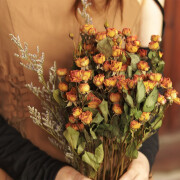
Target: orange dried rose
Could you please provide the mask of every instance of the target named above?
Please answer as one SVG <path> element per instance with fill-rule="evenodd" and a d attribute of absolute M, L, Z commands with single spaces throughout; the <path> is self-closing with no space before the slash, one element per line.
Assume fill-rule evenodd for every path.
<path fill-rule="evenodd" d="M 58 76 L 63 76 L 67 75 L 68 71 L 66 68 L 59 68 L 59 70 L 58 68 L 56 72 Z"/>
<path fill-rule="evenodd" d="M 95 76 L 93 80 L 93 82 L 97 87 L 103 85 L 104 81 L 104 76 L 105 78 L 104 74 L 99 74 Z"/>
<path fill-rule="evenodd" d="M 82 80 L 87 81 L 91 78 L 92 72 L 91 70 L 85 71 L 86 70 L 81 70 Z"/>
<path fill-rule="evenodd" d="M 115 60 L 111 60 L 111 66 L 110 67 L 111 71 L 115 72 L 119 72 L 120 71 L 122 66 L 122 62 Z"/>
<path fill-rule="evenodd" d="M 76 107 L 72 109 L 72 113 L 75 118 L 77 118 L 81 115 L 82 111 L 82 108 L 78 107 Z"/>
<path fill-rule="evenodd" d="M 117 87 L 119 91 L 120 93 L 122 89 L 128 90 L 129 88 L 128 87 L 127 80 L 119 80 L 117 83 Z"/>
<path fill-rule="evenodd" d="M 85 57 L 76 59 L 75 62 L 78 67 L 84 67 L 88 66 L 89 62 L 89 59 L 86 55 Z"/>
<path fill-rule="evenodd" d="M 152 90 L 153 90 L 157 83 L 155 81 L 151 81 L 149 80 L 147 81 L 143 81 L 147 94 L 148 93 Z"/>
<path fill-rule="evenodd" d="M 120 93 L 116 92 L 118 93 L 111 93 L 109 97 L 111 101 L 111 102 L 115 103 L 120 101 L 121 97 Z"/>
<path fill-rule="evenodd" d="M 160 36 L 158 35 L 152 35 L 151 37 L 151 41 L 155 42 L 159 42 L 160 40 Z"/>
<path fill-rule="evenodd" d="M 140 128 L 141 127 L 141 123 L 137 122 L 139 121 L 134 120 L 132 122 L 131 120 L 130 126 L 132 130 L 136 130 Z"/>
<path fill-rule="evenodd" d="M 123 64 L 121 68 L 121 71 L 126 72 L 127 70 L 128 65 L 127 64 Z"/>
<path fill-rule="evenodd" d="M 138 54 L 141 56 L 139 57 L 143 57 L 147 56 L 147 50 L 143 49 L 139 49 L 138 52 Z"/>
<path fill-rule="evenodd" d="M 90 91 L 90 87 L 88 83 L 83 83 L 79 85 L 79 89 L 78 87 L 80 93 L 83 94 L 84 94 Z"/>
<path fill-rule="evenodd" d="M 103 63 L 103 68 L 105 72 L 109 71 L 110 69 L 111 64 L 110 63 L 109 61 L 105 61 L 104 65 Z"/>
<path fill-rule="evenodd" d="M 120 47 L 118 46 L 113 46 L 112 49 L 112 56 L 115 57 L 119 57 L 122 53 L 122 51 Z"/>
<path fill-rule="evenodd" d="M 167 89 L 167 92 L 165 93 L 165 97 L 170 100 L 173 100 L 177 98 L 177 96 L 178 92 L 174 89 Z"/>
<path fill-rule="evenodd" d="M 95 35 L 96 33 L 96 29 L 93 27 L 91 27 L 88 31 L 87 35 L 88 34 L 89 35 Z"/>
<path fill-rule="evenodd" d="M 90 92 L 87 96 L 87 101 L 91 101 L 88 103 L 88 107 L 91 108 L 98 108 L 98 107 L 101 103 L 102 101 L 94 95 L 94 94 Z"/>
<path fill-rule="evenodd" d="M 109 78 L 104 80 L 104 85 L 107 87 L 114 87 L 115 86 L 117 81 L 116 77 L 111 77 Z"/>
<path fill-rule="evenodd" d="M 115 76 L 117 80 L 125 80 L 126 79 L 125 75 L 117 75 L 119 76 Z"/>
<path fill-rule="evenodd" d="M 66 92 L 66 94 L 67 100 L 71 102 L 75 102 L 77 99 L 76 91 L 74 87 L 70 90 L 72 91 Z"/>
<path fill-rule="evenodd" d="M 136 40 L 137 40 L 137 36 L 129 36 L 126 38 L 126 42 L 132 42 Z"/>
<path fill-rule="evenodd" d="M 150 118 L 150 112 L 144 112 L 141 114 L 141 118 L 140 116 L 139 121 L 144 122 L 144 121 L 148 121 Z"/>
<path fill-rule="evenodd" d="M 133 43 L 133 45 L 138 46 L 139 48 L 140 44 L 140 40 L 134 40 Z"/>
<path fill-rule="evenodd" d="M 153 41 L 149 43 L 149 49 L 154 50 L 158 50 L 159 48 L 159 42 L 155 42 Z"/>
<path fill-rule="evenodd" d="M 86 124 L 90 124 L 92 121 L 92 114 L 93 116 L 92 112 L 88 111 L 85 111 L 84 113 L 83 111 L 79 117 L 79 119 L 80 119 L 82 123 Z"/>
<path fill-rule="evenodd" d="M 143 75 L 136 75 L 136 73 L 133 77 L 133 79 L 136 85 L 138 81 L 138 80 L 142 80 L 146 77 L 142 74 Z"/>
<path fill-rule="evenodd" d="M 140 70 L 144 71 L 148 71 L 150 67 L 149 66 L 147 62 L 143 61 L 139 61 L 139 63 L 137 63 L 137 68 Z"/>
<path fill-rule="evenodd" d="M 70 115 L 69 118 L 69 122 L 71 123 L 75 123 L 76 121 L 76 120 L 73 115 Z"/>
<path fill-rule="evenodd" d="M 166 78 L 164 77 L 161 83 L 161 87 L 166 88 L 167 89 L 172 88 L 172 82 L 170 78 Z"/>
<path fill-rule="evenodd" d="M 130 28 L 125 28 L 122 30 L 122 34 L 125 36 L 130 36 L 131 35 L 131 31 Z"/>
<path fill-rule="evenodd" d="M 118 31 L 114 28 L 107 28 L 107 36 L 112 38 L 118 34 Z"/>
<path fill-rule="evenodd" d="M 71 71 L 70 72 L 70 81 L 73 82 L 81 82 L 82 81 L 82 77 L 81 72 L 80 70 L 73 70 Z"/>
<path fill-rule="evenodd" d="M 95 27 L 91 24 L 86 24 L 82 26 L 80 30 L 82 32 L 80 33 L 88 34 L 88 31 L 92 28 L 93 28 Z"/>
<path fill-rule="evenodd" d="M 113 104 L 113 105 L 112 109 L 114 113 L 118 115 L 122 114 L 122 110 L 119 104 Z"/>
<path fill-rule="evenodd" d="M 127 79 L 127 83 L 129 88 L 131 89 L 135 88 L 136 84 L 134 80 L 132 79 Z"/>
<path fill-rule="evenodd" d="M 78 131 L 82 131 L 84 128 L 84 124 L 82 123 L 78 123 L 74 124 L 69 122 L 69 123 L 66 124 L 66 128 L 71 127 L 75 130 Z"/>
<path fill-rule="evenodd" d="M 68 91 L 68 87 L 67 83 L 61 82 L 60 82 L 58 86 L 59 90 L 63 92 L 64 92 Z"/>
<path fill-rule="evenodd" d="M 180 105 L 180 98 L 178 97 L 177 97 L 172 101 L 175 103 L 179 105 Z"/>
<path fill-rule="evenodd" d="M 158 73 L 152 73 L 148 74 L 148 76 L 151 81 L 160 82 L 162 79 L 162 74 Z"/>
<path fill-rule="evenodd" d="M 165 97 L 163 95 L 159 94 L 158 97 L 158 101 L 157 99 L 158 103 L 160 103 L 161 105 L 165 105 L 167 101 Z"/>
<path fill-rule="evenodd" d="M 97 54 L 94 56 L 93 57 L 94 62 L 97 64 L 103 64 L 105 60 L 105 55 L 101 53 Z"/>
<path fill-rule="evenodd" d="M 138 51 L 139 47 L 140 46 L 135 45 L 131 42 L 127 43 L 125 45 L 126 50 L 131 53 L 136 53 Z"/>
<path fill-rule="evenodd" d="M 100 41 L 106 38 L 106 32 L 98 32 L 96 35 L 96 40 L 99 41 Z"/>

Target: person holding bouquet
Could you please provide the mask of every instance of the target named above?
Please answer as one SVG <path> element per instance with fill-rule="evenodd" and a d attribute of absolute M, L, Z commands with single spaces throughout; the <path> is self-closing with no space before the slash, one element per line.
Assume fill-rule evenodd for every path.
<path fill-rule="evenodd" d="M 0 24 L 2 28 L 0 30 L 0 67 L 1 71 L 0 82 L 0 113 L 2 116 L 0 122 L 0 167 L 6 171 L 9 175 L 15 179 L 33 179 L 78 180 L 89 180 L 67 164 L 62 162 L 66 160 L 58 149 L 50 144 L 46 134 L 31 122 L 25 106 L 31 104 L 35 106 L 40 104 L 33 96 L 29 94 L 24 87 L 24 82 L 30 82 L 36 78 L 31 72 L 23 70 L 14 58 L 13 54 L 16 50 L 9 40 L 9 34 L 19 34 L 21 38 L 29 43 L 32 50 L 33 51 L 37 43 L 46 54 L 48 60 L 45 65 L 45 72 L 52 63 L 51 60 L 56 60 L 58 66 L 68 68 L 72 65 L 73 53 L 72 43 L 67 34 L 73 31 L 75 43 L 79 41 L 79 30 L 83 20 L 77 12 L 77 7 L 81 8 L 81 1 L 58 1 L 54 3 L 47 1 L 38 2 L 34 1 L 25 2 L 21 0 L 15 1 L 0 0 Z M 137 34 L 143 47 L 147 47 L 151 34 L 157 34 L 162 35 L 163 17 L 161 10 L 165 1 L 143 0 L 139 1 L 129 0 L 110 0 L 104 1 L 94 0 L 88 10 L 93 19 L 93 23 L 98 31 L 102 31 L 104 27 L 104 22 L 107 21 L 113 27 L 117 29 L 121 29 L 125 27 L 131 28 L 133 34 Z M 145 142 L 138 153 L 138 158 L 133 160 L 126 173 L 121 178 L 121 180 L 145 180 L 149 178 L 149 173 L 158 150 L 158 135 L 156 134 Z M 10 124 L 19 130 L 23 136 L 30 140 L 34 144 L 31 144 L 28 140 L 22 139 L 18 133 L 4 122 L 4 119 L 8 120 Z M 36 148 L 37 145 L 40 149 Z M 52 158 L 60 160 L 58 161 Z"/>

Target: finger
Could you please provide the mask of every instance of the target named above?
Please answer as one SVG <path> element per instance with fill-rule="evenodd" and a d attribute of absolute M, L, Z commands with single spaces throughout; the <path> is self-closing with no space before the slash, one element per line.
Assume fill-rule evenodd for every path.
<path fill-rule="evenodd" d="M 119 179 L 122 180 L 134 180 L 135 176 L 136 178 L 136 173 L 134 172 L 135 171 L 129 170 Z"/>

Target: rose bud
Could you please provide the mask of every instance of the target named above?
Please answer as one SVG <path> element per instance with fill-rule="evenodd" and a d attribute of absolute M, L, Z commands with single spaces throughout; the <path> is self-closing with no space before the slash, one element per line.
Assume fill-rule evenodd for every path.
<path fill-rule="evenodd" d="M 161 87 L 165 88 L 166 89 L 172 88 L 172 82 L 170 78 L 166 78 L 164 77 L 161 83 Z"/>
<path fill-rule="evenodd" d="M 75 102 L 77 100 L 76 89 L 74 87 L 70 90 L 72 91 L 66 92 L 66 94 L 67 100 L 71 102 Z"/>
<path fill-rule="evenodd" d="M 107 36 L 112 38 L 118 34 L 118 31 L 114 28 L 107 28 Z"/>
<path fill-rule="evenodd" d="M 159 44 L 160 43 L 156 42 L 153 41 L 149 43 L 149 49 L 154 50 L 158 50 L 159 48 Z"/>
<path fill-rule="evenodd" d="M 114 87 L 115 86 L 117 81 L 116 77 L 111 77 L 109 78 L 104 80 L 104 85 L 107 87 Z"/>
<path fill-rule="evenodd" d="M 158 97 L 158 101 L 157 99 L 158 103 L 160 103 L 161 105 L 165 105 L 167 101 L 165 97 L 163 95 L 159 94 Z"/>
<path fill-rule="evenodd" d="M 131 129 L 136 130 L 140 128 L 141 127 L 141 123 L 137 122 L 139 121 L 134 120 L 130 122 L 130 125 Z"/>
<path fill-rule="evenodd" d="M 92 93 L 89 93 L 87 96 L 87 101 L 91 101 L 88 103 L 88 107 L 91 108 L 98 108 L 99 104 L 100 105 L 102 101 L 98 98 Z"/>
<path fill-rule="evenodd" d="M 133 43 L 133 45 L 138 46 L 140 46 L 140 41 L 138 40 L 134 40 Z"/>
<path fill-rule="evenodd" d="M 165 93 L 165 97 L 170 100 L 173 100 L 177 98 L 177 96 L 178 92 L 174 89 L 167 89 L 167 92 Z"/>
<path fill-rule="evenodd" d="M 82 94 L 86 94 L 85 93 L 89 92 L 90 88 L 89 84 L 87 83 L 82 83 L 84 84 L 80 84 L 78 90 L 79 88 L 79 92 Z"/>
<path fill-rule="evenodd" d="M 81 114 L 82 113 L 82 109 L 80 107 L 76 107 L 72 109 L 72 113 L 74 117 L 74 118 L 78 118 Z"/>
<path fill-rule="evenodd" d="M 126 38 L 126 42 L 131 42 L 137 40 L 137 36 L 129 36 Z"/>
<path fill-rule="evenodd" d="M 119 91 L 120 93 L 122 89 L 128 90 L 129 88 L 128 87 L 127 80 L 119 80 L 117 83 L 117 87 Z"/>
<path fill-rule="evenodd" d="M 69 122 L 71 123 L 75 123 L 76 121 L 76 120 L 73 115 L 70 115 L 69 118 Z"/>
<path fill-rule="evenodd" d="M 145 122 L 149 120 L 150 118 L 150 112 L 143 112 L 140 117 L 139 120 L 139 121 L 144 122 L 145 120 Z"/>
<path fill-rule="evenodd" d="M 162 58 L 163 54 L 163 52 L 159 51 L 159 57 Z"/>
<path fill-rule="evenodd" d="M 91 78 L 92 72 L 91 70 L 85 71 L 86 70 L 81 70 L 82 80 L 87 81 Z"/>
<path fill-rule="evenodd" d="M 126 43 L 125 47 L 128 52 L 132 53 L 136 53 L 138 51 L 139 47 L 138 46 L 133 44 L 130 42 L 131 43 Z"/>
<path fill-rule="evenodd" d="M 92 114 L 93 116 L 92 112 L 88 111 L 84 111 L 86 112 L 81 112 L 83 113 L 79 116 L 79 120 L 80 119 L 82 123 L 86 124 L 90 124 L 92 121 Z"/>
<path fill-rule="evenodd" d="M 121 68 L 121 71 L 126 72 L 127 70 L 128 65 L 127 64 L 123 64 Z"/>
<path fill-rule="evenodd" d="M 110 63 L 109 61 L 105 61 L 104 65 L 103 63 L 103 68 L 105 72 L 109 71 L 110 69 L 111 64 Z"/>
<path fill-rule="evenodd" d="M 106 38 L 106 32 L 98 32 L 96 35 L 96 40 L 99 41 L 100 41 Z"/>
<path fill-rule="evenodd" d="M 95 27 L 91 24 L 86 24 L 84 25 L 83 25 L 81 29 L 80 28 L 81 33 L 88 34 L 88 31 L 92 28 L 93 28 Z"/>
<path fill-rule="evenodd" d="M 68 85 L 66 83 L 62 82 L 60 82 L 58 86 L 58 87 L 60 91 L 64 92 L 68 91 Z"/>
<path fill-rule="evenodd" d="M 150 73 L 149 75 L 148 73 L 148 77 L 151 81 L 160 82 L 162 79 L 162 74 L 158 73 Z"/>
<path fill-rule="evenodd" d="M 58 76 L 63 76 L 67 75 L 68 71 L 66 68 L 61 68 L 57 69 L 57 72 L 56 72 Z"/>
<path fill-rule="evenodd" d="M 148 71 L 150 67 L 149 66 L 147 62 L 143 61 L 139 61 L 139 63 L 137 63 L 137 68 L 140 70 L 144 71 Z"/>
<path fill-rule="evenodd" d="M 172 101 L 175 103 L 179 105 L 180 105 L 180 98 L 178 97 L 177 97 Z"/>
<path fill-rule="evenodd" d="M 112 109 L 114 113 L 118 115 L 122 114 L 122 110 L 119 104 L 113 104 L 113 105 Z"/>
<path fill-rule="evenodd" d="M 138 53 L 140 56 L 141 57 L 146 57 L 147 55 L 147 50 L 143 49 L 139 49 L 138 52 Z"/>
<path fill-rule="evenodd" d="M 135 88 L 136 84 L 134 80 L 132 79 L 128 79 L 127 83 L 129 88 L 131 89 Z"/>
<path fill-rule="evenodd" d="M 111 101 L 111 102 L 115 103 L 120 101 L 121 97 L 120 93 L 116 92 L 118 93 L 111 93 L 109 97 Z"/>
<path fill-rule="evenodd" d="M 122 34 L 125 36 L 130 36 L 131 34 L 131 32 L 129 28 L 125 28 L 122 30 Z"/>
<path fill-rule="evenodd" d="M 93 82 L 97 87 L 103 85 L 104 81 L 104 76 L 105 78 L 104 74 L 99 74 L 95 76 L 93 80 Z"/>
<path fill-rule="evenodd" d="M 88 35 L 95 35 L 96 33 L 96 29 L 93 27 L 88 30 Z"/>
<path fill-rule="evenodd" d="M 120 71 L 122 66 L 122 62 L 115 60 L 111 60 L 111 66 L 110 67 L 111 71 L 115 72 L 119 72 Z"/>
<path fill-rule="evenodd" d="M 151 37 L 151 41 L 158 42 L 161 40 L 159 35 L 152 35 Z"/>
<path fill-rule="evenodd" d="M 69 123 L 66 124 L 66 128 L 71 127 L 75 130 L 77 131 L 80 130 L 80 131 L 84 129 L 84 124 L 80 123 L 74 124 L 69 122 Z"/>
<path fill-rule="evenodd" d="M 122 51 L 120 47 L 118 46 L 113 46 L 112 51 L 112 56 L 115 57 L 119 57 L 122 53 Z"/>
<path fill-rule="evenodd" d="M 147 80 L 149 81 L 143 81 L 145 88 L 147 93 L 149 93 L 149 91 L 153 90 L 156 85 L 156 82 L 154 81 Z"/>
<path fill-rule="evenodd" d="M 82 75 L 80 70 L 74 70 L 70 71 L 70 81 L 73 82 L 81 82 L 82 80 Z"/>
<path fill-rule="evenodd" d="M 97 64 L 103 64 L 105 60 L 105 56 L 101 53 L 98 54 L 94 56 L 93 57 L 94 62 Z"/>
<path fill-rule="evenodd" d="M 89 59 L 86 55 L 85 57 L 76 59 L 75 62 L 78 67 L 84 67 L 88 66 L 89 62 Z"/>

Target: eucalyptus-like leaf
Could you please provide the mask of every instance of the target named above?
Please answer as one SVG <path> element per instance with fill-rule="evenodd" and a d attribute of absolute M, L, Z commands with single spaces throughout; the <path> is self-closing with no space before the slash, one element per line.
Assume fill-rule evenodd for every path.
<path fill-rule="evenodd" d="M 142 101 L 144 101 L 146 95 L 146 91 L 143 81 L 141 80 L 142 81 L 138 81 L 137 86 L 136 101 L 139 105 Z"/>
<path fill-rule="evenodd" d="M 103 100 L 99 106 L 99 108 L 101 112 L 104 117 L 106 124 L 108 121 L 108 117 L 109 113 L 108 106 L 108 102 L 103 99 Z"/>
<path fill-rule="evenodd" d="M 53 91 L 53 97 L 54 99 L 60 106 L 65 107 L 66 107 L 67 103 L 64 102 L 62 98 L 58 89 L 57 89 Z"/>
<path fill-rule="evenodd" d="M 136 71 L 137 69 L 137 64 L 140 60 L 140 57 L 137 55 L 132 53 L 128 53 L 129 57 L 130 55 L 131 61 L 131 66 L 133 71 Z"/>

